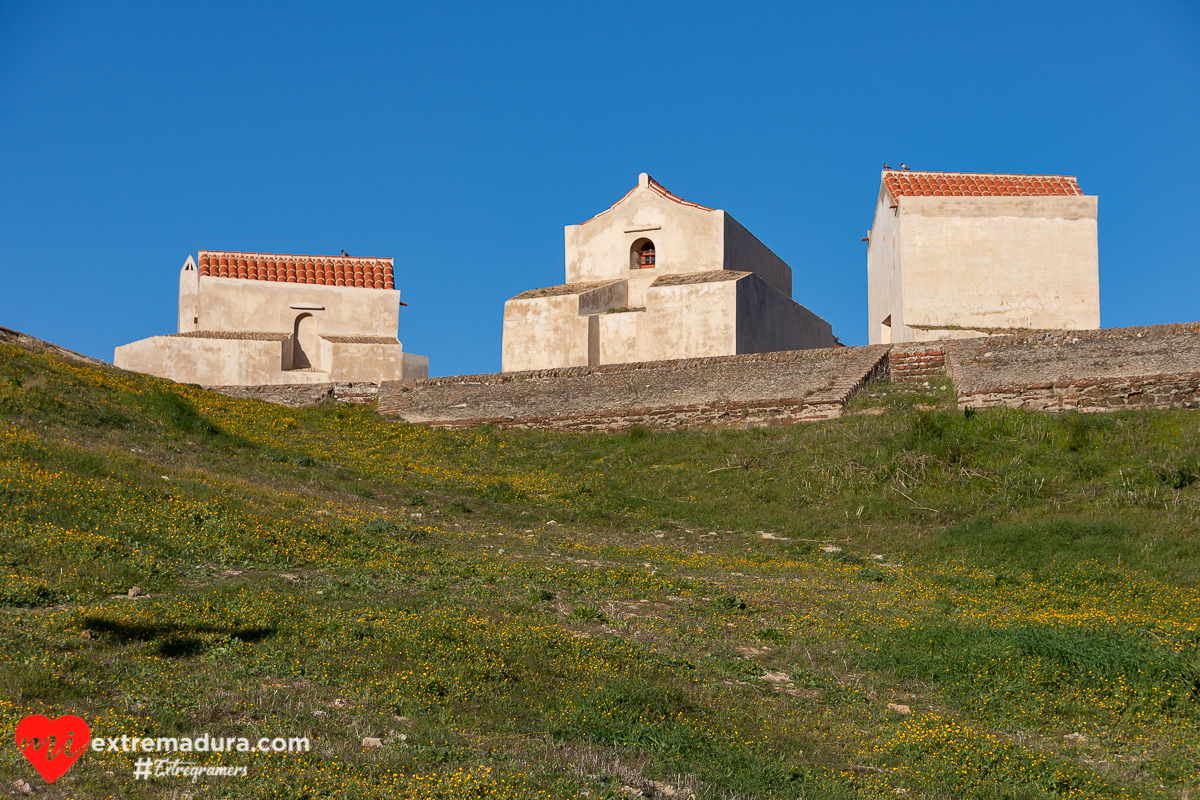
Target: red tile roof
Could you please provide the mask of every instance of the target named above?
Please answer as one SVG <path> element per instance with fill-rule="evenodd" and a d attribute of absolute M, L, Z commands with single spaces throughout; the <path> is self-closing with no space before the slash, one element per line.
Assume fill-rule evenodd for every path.
<path fill-rule="evenodd" d="M 681 205 L 692 207 L 702 210 L 709 211 L 714 210 L 696 203 L 684 200 L 670 192 L 663 186 L 651 177 L 648 178 L 648 187 L 653 191 L 660 195 Z"/>
<path fill-rule="evenodd" d="M 883 174 L 883 183 L 893 198 L 904 196 L 1083 196 L 1075 176 L 997 174 L 885 170 Z"/>
<path fill-rule="evenodd" d="M 693 202 L 684 200 L 672 193 L 659 183 L 652 178 L 648 176 L 648 188 L 665 198 L 682 205 L 695 208 L 706 211 L 712 211 L 713 209 Z M 619 205 L 635 191 L 639 187 L 635 186 L 608 209 L 607 209 L 580 224 L 586 224 L 607 214 Z"/>
<path fill-rule="evenodd" d="M 271 254 L 199 250 L 199 276 L 222 277 L 316 285 L 385 289 L 394 289 L 393 258 L 386 258 Z"/>

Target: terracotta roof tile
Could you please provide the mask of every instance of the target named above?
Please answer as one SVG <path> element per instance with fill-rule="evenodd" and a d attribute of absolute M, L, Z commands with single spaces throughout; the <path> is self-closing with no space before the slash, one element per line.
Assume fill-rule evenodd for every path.
<path fill-rule="evenodd" d="M 712 211 L 713 209 L 693 202 L 684 200 L 673 194 L 663 186 L 652 178 L 648 176 L 648 188 L 661 196 L 678 204 L 706 211 Z M 581 223 L 586 224 L 607 214 L 619 205 L 635 191 L 635 190 L 640 187 L 636 186 L 608 209 Z"/>
<path fill-rule="evenodd" d="M 711 211 L 714 209 L 689 201 L 683 200 L 666 189 L 651 177 L 648 181 L 648 185 L 650 189 L 660 195 L 681 205 L 692 207 L 706 211 Z"/>
<path fill-rule="evenodd" d="M 249 253 L 199 250 L 199 276 L 221 277 L 276 282 L 286 282 L 318 285 L 384 289 L 394 289 L 394 259 L 388 258 Z"/>
<path fill-rule="evenodd" d="M 883 183 L 893 198 L 904 196 L 1083 196 L 1075 176 L 998 174 L 885 170 L 883 174 Z"/>

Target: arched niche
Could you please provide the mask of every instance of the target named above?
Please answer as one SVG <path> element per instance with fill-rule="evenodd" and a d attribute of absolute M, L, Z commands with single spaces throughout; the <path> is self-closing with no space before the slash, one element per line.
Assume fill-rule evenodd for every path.
<path fill-rule="evenodd" d="M 311 313 L 302 313 L 296 317 L 293 328 L 292 345 L 292 358 L 291 369 L 309 369 L 313 367 L 312 360 L 317 354 L 318 336 L 316 330 L 316 320 Z"/>
<path fill-rule="evenodd" d="M 656 265 L 657 257 L 655 245 L 653 241 L 647 238 L 639 238 L 632 245 L 630 251 L 630 269 L 653 269 Z"/>

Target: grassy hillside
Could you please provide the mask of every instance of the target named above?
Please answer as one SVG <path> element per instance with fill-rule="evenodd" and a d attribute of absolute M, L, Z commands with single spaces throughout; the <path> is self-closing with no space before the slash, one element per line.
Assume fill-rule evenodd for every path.
<path fill-rule="evenodd" d="M 1200 785 L 1200 415 L 1193 411 L 1044 416 L 1008 411 L 957 412 L 948 383 L 876 388 L 840 421 L 770 430 L 579 435 L 478 429 L 448 434 L 385 421 L 368 409 L 339 406 L 301 411 L 235 400 L 159 380 L 85 366 L 0 344 L 0 734 L 11 743 L 0 757 L 0 787 L 27 779 L 41 797 L 431 798 L 502 797 L 894 798 L 1198 796 Z M 247 766 L 246 778 L 133 780 L 134 755 L 90 752 L 49 787 L 12 744 L 17 722 L 30 713 L 81 715 L 97 736 L 310 736 L 310 754 L 211 754 L 193 761 Z"/>

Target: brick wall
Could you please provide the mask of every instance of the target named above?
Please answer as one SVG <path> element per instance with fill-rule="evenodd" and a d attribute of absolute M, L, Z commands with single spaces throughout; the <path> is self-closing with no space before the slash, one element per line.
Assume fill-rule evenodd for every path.
<path fill-rule="evenodd" d="M 890 381 L 901 382 L 926 379 L 941 374 L 945 371 L 945 349 L 941 343 L 928 342 L 906 343 L 894 345 L 889 353 L 889 367 Z"/>

